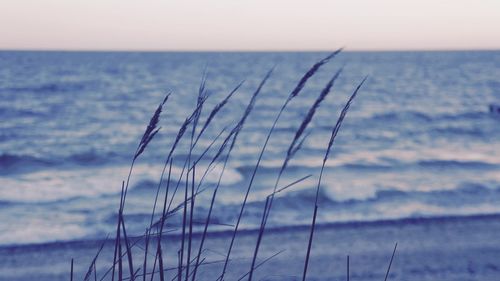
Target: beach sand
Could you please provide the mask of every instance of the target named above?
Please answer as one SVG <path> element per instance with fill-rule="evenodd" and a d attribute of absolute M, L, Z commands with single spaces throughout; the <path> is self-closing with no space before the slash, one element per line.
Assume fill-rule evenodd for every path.
<path fill-rule="evenodd" d="M 500 216 L 496 215 L 483 216 L 436 218 L 321 225 L 316 230 L 307 280 L 346 280 L 346 256 L 350 255 L 350 280 L 384 280 L 385 275 L 395 243 L 399 243 L 388 280 L 455 280 L 500 280 Z M 82 241 L 78 242 L 53 243 L 40 245 L 4 246 L 0 248 L 0 280 L 69 280 L 71 258 L 75 258 L 75 280 L 83 280 L 86 271 L 101 242 L 97 241 Z M 266 231 L 259 255 L 260 261 L 280 251 L 285 250 L 281 254 L 270 260 L 255 271 L 254 280 L 301 280 L 309 230 L 308 227 L 291 227 Z M 257 233 L 253 231 L 245 231 L 238 236 L 226 280 L 237 280 L 249 270 Z M 206 262 L 219 261 L 223 258 L 218 252 L 224 252 L 227 247 L 230 236 L 230 232 L 210 233 L 206 246 Z M 113 253 L 112 242 L 107 242 L 97 262 L 98 281 L 110 265 Z M 199 280 L 214 280 L 221 273 L 221 262 L 201 266 L 197 275 Z M 177 250 L 168 243 L 164 246 L 164 257 L 167 267 L 175 266 L 177 259 Z M 141 266 L 141 250 L 136 248 L 138 258 L 135 262 L 135 266 Z M 175 270 L 167 272 L 168 280 L 174 278 Z M 179 236 L 171 236 L 166 239 L 176 242 Z M 192 249 L 197 249 L 197 242 Z"/>

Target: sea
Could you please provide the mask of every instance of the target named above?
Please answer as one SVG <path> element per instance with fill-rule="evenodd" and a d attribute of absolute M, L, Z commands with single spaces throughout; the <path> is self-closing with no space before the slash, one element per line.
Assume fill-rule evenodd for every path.
<path fill-rule="evenodd" d="M 266 137 L 284 101 L 310 67 L 326 56 L 328 52 L 110 52 L 0 51 L 0 246 L 103 239 L 115 231 L 120 200 L 122 181 L 126 181 L 134 154 L 151 117 L 166 95 L 170 93 L 159 120 L 160 131 L 136 161 L 130 179 L 124 213 L 129 236 L 142 234 L 150 222 L 157 189 L 165 161 L 182 123 L 196 107 L 199 88 L 205 76 L 208 96 L 200 117 L 198 132 L 212 109 L 242 81 L 242 85 L 209 125 L 192 152 L 191 159 L 202 157 L 196 168 L 195 181 L 201 192 L 196 196 L 193 219 L 195 232 L 202 231 L 210 201 L 223 166 L 221 160 L 209 165 L 223 139 L 241 117 L 252 95 L 267 72 L 273 69 L 235 143 L 216 196 L 209 232 L 229 231 L 233 228 L 254 168 Z M 279 188 L 307 177 L 276 195 L 267 226 L 270 230 L 311 224 L 318 178 L 331 132 L 344 105 L 358 84 L 367 77 L 353 102 L 331 149 L 320 184 L 317 224 L 368 222 L 422 218 L 440 218 L 500 214 L 500 113 L 493 110 L 500 105 L 500 51 L 408 52 L 353 52 L 345 51 L 320 68 L 286 109 L 273 132 L 252 186 L 240 227 L 247 230 L 259 228 L 266 197 L 271 194 L 289 145 L 307 112 L 333 75 L 342 67 L 342 72 L 306 130 L 308 137 L 286 168 L 278 184 Z M 169 197 L 176 185 L 180 186 L 173 200 L 173 208 L 183 201 L 185 185 L 182 169 L 188 157 L 192 127 L 188 128 L 173 155 Z M 168 231 L 179 232 L 182 208 L 167 221 Z M 162 204 L 166 177 L 159 195 Z"/>

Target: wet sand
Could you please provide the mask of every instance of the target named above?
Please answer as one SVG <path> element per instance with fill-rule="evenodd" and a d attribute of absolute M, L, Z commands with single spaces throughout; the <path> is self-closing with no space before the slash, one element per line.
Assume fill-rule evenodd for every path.
<path fill-rule="evenodd" d="M 500 215 L 484 216 L 439 218 L 322 225 L 316 229 L 308 275 L 308 280 L 346 280 L 346 255 L 350 256 L 350 280 L 384 280 L 394 244 L 398 242 L 398 247 L 388 280 L 500 280 Z M 83 280 L 86 271 L 101 242 L 97 241 L 80 241 L 76 242 L 54 243 L 39 245 L 11 246 L 0 247 L 0 280 L 69 280 L 71 258 L 75 258 L 75 280 Z M 254 280 L 301 280 L 309 230 L 307 227 L 290 227 L 266 231 L 259 256 L 259 262 L 280 251 L 285 251 L 258 268 L 255 273 Z M 197 280 L 215 280 L 222 268 L 220 261 L 229 241 L 230 232 L 210 233 L 205 249 L 206 262 L 216 262 L 201 266 L 197 275 Z M 256 231 L 245 231 L 238 236 L 226 280 L 237 280 L 248 271 L 257 235 Z M 169 236 L 163 248 L 165 252 L 164 257 L 167 267 L 174 267 L 177 262 L 178 236 Z M 97 263 L 97 278 L 100 279 L 112 261 L 113 247 L 112 242 L 107 242 Z M 142 250 L 136 247 L 136 266 L 142 266 Z M 167 271 L 168 281 L 175 276 L 176 270 Z M 197 250 L 197 242 L 192 247 Z"/>

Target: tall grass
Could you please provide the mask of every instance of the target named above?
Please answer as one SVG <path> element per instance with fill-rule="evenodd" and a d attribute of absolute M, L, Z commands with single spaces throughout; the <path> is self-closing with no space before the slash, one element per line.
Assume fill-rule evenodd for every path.
<path fill-rule="evenodd" d="M 254 108 L 258 98 L 273 73 L 273 68 L 266 73 L 250 97 L 246 106 L 239 119 L 228 125 L 217 134 L 208 145 L 200 145 L 199 141 L 211 127 L 231 99 L 241 88 L 243 81 L 237 85 L 207 113 L 206 118 L 202 120 L 205 103 L 210 97 L 207 87 L 206 71 L 202 77 L 193 111 L 184 119 L 168 149 L 154 194 L 151 215 L 142 235 L 131 237 L 127 231 L 125 205 L 134 165 L 160 131 L 159 122 L 171 93 L 167 94 L 155 110 L 145 130 L 133 155 L 128 175 L 122 185 L 114 242 L 113 263 L 100 279 L 123 280 L 163 280 L 194 281 L 204 277 L 197 273 L 202 265 L 221 266 L 217 280 L 225 280 L 231 263 L 231 256 L 250 195 L 269 142 L 283 114 L 287 110 L 289 105 L 302 91 L 310 79 L 325 65 L 342 51 L 339 49 L 313 64 L 291 90 L 276 114 L 263 143 L 243 194 L 225 251 L 221 260 L 213 261 L 204 256 L 207 251 L 205 244 L 211 225 L 216 224 L 211 220 L 225 173 L 233 151 L 237 146 L 238 138 Z M 319 92 L 292 136 L 273 187 L 266 198 L 253 254 L 248 271 L 237 280 L 252 280 L 255 270 L 284 252 L 280 251 L 258 262 L 258 255 L 276 195 L 312 176 L 307 175 L 281 187 L 281 178 L 289 163 L 300 149 L 312 131 L 308 129 L 321 105 L 333 88 L 335 83 L 342 72 L 342 68 L 335 72 Z M 319 207 L 318 197 L 325 165 L 338 132 L 350 106 L 365 81 L 366 77 L 355 89 L 345 105 L 332 129 L 319 175 L 314 203 L 314 211 L 307 244 L 302 280 L 306 279 Z M 194 215 L 201 208 L 196 208 L 202 201 L 197 200 L 198 195 L 210 189 L 202 187 L 206 177 L 216 165 L 222 165 L 216 183 L 212 188 L 205 214 Z M 179 242 L 172 245 L 164 243 L 169 237 L 165 235 L 168 219 L 176 214 L 181 217 Z M 184 153 L 185 157 L 179 177 L 174 179 L 172 173 L 172 168 L 177 156 Z M 102 245 L 91 263 L 84 279 L 89 280 L 92 274 L 97 281 L 96 261 L 103 248 Z M 195 233 L 195 217 L 203 217 L 201 233 Z M 174 279 L 167 279 L 166 271 L 176 271 Z M 169 252 L 178 260 L 164 260 Z M 188 151 L 179 151 L 181 147 L 180 143 L 185 143 Z M 347 278 L 349 281 L 349 256 L 347 262 Z M 203 160 L 209 164 L 203 168 L 199 163 Z M 71 265 L 71 280 L 73 280 L 73 259 Z M 386 276 L 387 280 L 395 249 Z M 202 152 L 196 158 L 195 150 Z M 173 204 L 176 199 L 181 201 L 177 205 Z"/>
<path fill-rule="evenodd" d="M 319 195 L 324 169 L 332 148 L 335 139 L 350 106 L 357 94 L 359 90 L 366 80 L 366 78 L 361 81 L 361 82 L 354 91 L 344 107 L 335 125 L 333 126 L 330 139 L 324 156 L 321 168 L 317 185 L 314 205 L 314 209 L 313 216 L 308 243 L 307 251 L 306 256 L 304 267 L 302 280 L 305 281 L 308 267 L 309 260 L 313 238 L 315 228 L 318 209 L 319 208 L 318 203 Z"/>
<path fill-rule="evenodd" d="M 340 52 L 342 50 L 337 50 L 323 59 L 313 65 L 302 77 L 298 83 L 289 95 L 280 109 L 274 120 L 273 124 L 268 133 L 265 141 L 260 152 L 259 156 L 252 173 L 241 207 L 233 233 L 228 250 L 224 266 L 221 273 L 220 280 L 224 280 L 225 275 L 229 261 L 230 256 L 238 230 L 245 207 L 254 181 L 261 161 L 266 149 L 271 136 L 274 131 L 279 120 L 281 116 L 292 99 L 296 97 L 304 87 L 308 80 L 317 72 L 319 68 L 325 64 Z"/>

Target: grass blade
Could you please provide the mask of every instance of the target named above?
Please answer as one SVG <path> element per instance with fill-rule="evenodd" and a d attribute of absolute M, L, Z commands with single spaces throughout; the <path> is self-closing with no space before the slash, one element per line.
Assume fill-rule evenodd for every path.
<path fill-rule="evenodd" d="M 295 136 L 290 144 L 284 161 L 281 167 L 273 189 L 273 193 L 271 194 L 268 206 L 264 210 L 261 223 L 261 228 L 254 253 L 254 256 L 252 262 L 252 267 L 254 266 L 258 253 L 263 234 L 264 234 L 267 221 L 271 211 L 275 193 L 279 184 L 282 175 L 286 168 L 288 163 L 294 155 L 296 151 L 300 148 L 304 140 L 299 141 L 303 133 L 312 119 L 317 109 L 321 103 L 329 93 L 334 83 L 340 74 L 342 70 L 341 68 L 329 81 L 320 93 L 313 104 L 310 108 L 306 116 L 303 120 L 301 124 L 296 132 Z M 249 275 L 249 280 L 251 280 L 252 274 Z"/>
<path fill-rule="evenodd" d="M 278 252 L 267 258 L 261 262 L 257 265 L 255 267 L 256 270 L 258 268 L 270 260 L 284 252 L 286 250 L 282 250 Z M 243 280 L 246 276 L 248 276 L 250 272 L 247 272 L 247 273 L 241 276 L 238 280 L 239 281 Z"/>
<path fill-rule="evenodd" d="M 201 136 L 213 119 L 217 114 L 227 103 L 230 98 L 236 93 L 239 88 L 243 85 L 244 81 L 242 81 L 219 103 L 214 107 L 204 124 L 197 137 L 195 143 L 197 143 L 197 142 Z"/>
<path fill-rule="evenodd" d="M 164 281 L 165 280 L 164 275 L 164 271 L 163 260 L 162 251 L 161 242 L 159 239 L 158 244 L 158 261 L 159 269 L 160 281 Z"/>
<path fill-rule="evenodd" d="M 303 276 L 302 281 L 305 281 L 308 267 L 309 260 L 311 249 L 313 238 L 315 227 L 311 227 L 310 230 L 310 234 L 309 238 L 307 251 L 305 263 L 303 272 Z M 316 204 L 314 211 L 313 217 L 313 221 L 312 225 L 315 226 L 318 208 L 318 207 Z"/>
<path fill-rule="evenodd" d="M 222 281 L 224 280 L 224 276 L 227 268 L 234 243 L 239 227 L 241 220 L 249 195 L 252 186 L 261 161 L 264 153 L 266 149 L 270 138 L 275 129 L 277 123 L 285 109 L 291 100 L 298 95 L 305 85 L 308 80 L 316 73 L 319 68 L 339 53 L 342 49 L 339 49 L 320 61 L 314 64 L 308 71 L 300 80 L 288 97 L 280 109 L 266 137 L 266 139 L 260 152 L 256 165 L 255 165 L 243 200 L 237 220 L 232 236 L 224 265 L 220 279 Z"/>
<path fill-rule="evenodd" d="M 332 133 L 324 156 L 316 190 L 314 210 L 313 218 L 311 226 L 310 235 L 308 243 L 308 247 L 305 261 L 304 265 L 303 278 L 302 280 L 304 281 L 306 277 L 308 264 L 314 232 L 316 222 L 316 218 L 318 207 L 318 201 L 320 188 L 325 166 L 332 148 L 335 139 L 350 106 L 352 102 L 356 96 L 359 90 L 366 80 L 366 78 L 364 78 L 359 85 L 358 85 L 353 93 L 342 110 L 340 115 L 335 125 L 332 129 Z"/>
<path fill-rule="evenodd" d="M 114 255 L 112 271 L 112 281 L 114 281 L 116 264 L 117 262 L 118 255 L 121 255 L 121 251 L 119 254 L 118 250 L 120 243 L 121 238 L 120 235 L 121 217 L 120 213 L 121 214 L 123 203 L 125 185 L 123 181 L 122 183 L 121 195 L 120 200 L 120 205 L 118 213 L 118 218 L 116 234 L 115 241 Z"/>
<path fill-rule="evenodd" d="M 125 223 L 124 221 L 123 214 L 120 214 L 121 218 L 121 222 L 124 239 L 125 240 L 126 252 L 128 260 L 129 270 L 131 278 L 132 281 L 134 280 L 134 271 L 133 262 L 132 253 L 130 245 L 127 234 L 126 233 Z"/>
<path fill-rule="evenodd" d="M 397 247 L 397 243 L 396 243 L 391 257 L 385 277 L 384 281 L 387 281 L 390 271 L 394 256 L 395 256 L 396 251 Z"/>
<path fill-rule="evenodd" d="M 349 269 L 350 265 L 350 263 L 349 254 L 347 257 L 347 281 L 351 280 L 350 279 L 350 267 Z"/>

